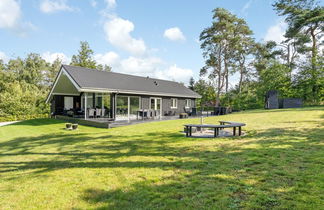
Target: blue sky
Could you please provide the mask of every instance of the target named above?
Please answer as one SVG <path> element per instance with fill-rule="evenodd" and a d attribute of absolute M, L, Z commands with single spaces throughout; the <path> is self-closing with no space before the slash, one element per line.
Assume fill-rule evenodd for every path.
<path fill-rule="evenodd" d="M 146 0 L 77 0 L 0 0 L 0 28 L 0 58 L 7 60 L 18 56 L 25 57 L 27 53 L 33 52 L 41 54 L 47 61 L 52 61 L 59 55 L 65 62 L 69 62 L 70 57 L 78 51 L 80 41 L 88 41 L 95 54 L 95 59 L 100 63 L 113 66 L 113 71 L 155 77 L 185 82 L 192 76 L 197 79 L 199 75 L 199 70 L 204 65 L 198 40 L 200 32 L 211 24 L 212 18 L 212 10 L 217 7 L 223 7 L 240 17 L 245 18 L 248 24 L 253 31 L 255 39 L 259 41 L 272 39 L 279 41 L 284 31 L 285 25 L 281 18 L 277 16 L 271 5 L 274 1 L 268 0 L 162 0 L 158 1 Z M 231 82 L 235 82 L 234 75 Z"/>

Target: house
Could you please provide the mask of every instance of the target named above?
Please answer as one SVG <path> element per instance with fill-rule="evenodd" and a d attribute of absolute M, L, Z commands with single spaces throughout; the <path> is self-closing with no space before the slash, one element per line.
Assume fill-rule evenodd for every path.
<path fill-rule="evenodd" d="M 108 72 L 68 65 L 62 65 L 48 96 L 46 102 L 51 104 L 51 115 L 69 115 L 78 118 L 83 118 L 86 120 L 90 118 L 104 118 L 112 121 L 137 119 L 141 117 L 153 118 L 174 115 L 190 110 L 196 107 L 196 99 L 201 97 L 201 96 L 183 85 L 177 82 L 137 76 L 112 72 Z"/>

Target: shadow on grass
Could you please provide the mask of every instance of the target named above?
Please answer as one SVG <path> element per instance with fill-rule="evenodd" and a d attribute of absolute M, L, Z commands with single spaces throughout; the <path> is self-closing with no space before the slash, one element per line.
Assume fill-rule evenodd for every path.
<path fill-rule="evenodd" d="M 148 133 L 130 136 L 122 135 L 114 136 L 101 133 L 96 135 L 85 133 L 43 135 L 36 137 L 18 138 L 0 144 L 1 157 L 12 157 L 12 161 L 0 161 L 0 174 L 18 171 L 23 171 L 35 174 L 63 169 L 86 168 L 92 169 L 101 168 L 113 169 L 118 168 L 139 169 L 160 169 L 173 172 L 156 180 L 149 177 L 142 177 L 142 181 L 137 181 L 126 188 L 120 188 L 112 190 L 93 188 L 86 189 L 83 193 L 82 199 L 91 204 L 95 204 L 100 209 L 168 209 L 172 208 L 187 209 L 208 209 L 217 207 L 221 209 L 230 208 L 234 209 L 241 208 L 295 208 L 304 204 L 305 198 L 313 208 L 321 207 L 321 200 L 318 194 L 311 193 L 321 191 L 321 173 L 323 173 L 323 148 L 320 143 L 323 143 L 324 135 L 322 128 L 297 130 L 292 127 L 285 129 L 275 128 L 259 131 L 248 136 L 233 138 L 226 141 L 193 139 L 187 138 L 178 133 Z M 29 155 L 40 156 L 36 161 L 15 161 L 14 157 L 26 156 L 27 160 Z M 39 152 L 43 146 L 55 146 L 59 152 Z M 133 156 L 140 156 L 152 158 L 138 161 L 130 160 Z M 209 142 L 214 141 L 211 146 L 206 146 L 198 141 Z M 183 142 L 198 143 L 194 146 L 179 144 Z M 130 158 L 121 162 L 120 157 Z M 298 198 L 302 193 L 303 199 Z"/>

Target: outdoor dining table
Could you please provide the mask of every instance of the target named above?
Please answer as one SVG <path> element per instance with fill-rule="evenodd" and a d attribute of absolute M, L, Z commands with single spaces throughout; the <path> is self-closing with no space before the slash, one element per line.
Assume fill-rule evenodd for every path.
<path fill-rule="evenodd" d="M 137 113 L 137 121 L 141 115 L 142 119 L 144 119 L 144 117 L 148 118 L 149 116 L 149 110 L 144 110 L 146 109 L 142 110 L 138 110 Z"/>

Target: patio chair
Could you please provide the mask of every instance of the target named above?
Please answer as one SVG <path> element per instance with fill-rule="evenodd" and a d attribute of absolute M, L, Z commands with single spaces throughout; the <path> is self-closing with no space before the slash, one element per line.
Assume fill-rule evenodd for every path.
<path fill-rule="evenodd" d="M 189 108 L 184 108 L 184 112 L 188 114 L 188 116 L 191 116 L 192 114 L 192 110 Z"/>
<path fill-rule="evenodd" d="M 169 111 L 169 116 L 175 116 L 176 112 L 174 111 Z"/>
<path fill-rule="evenodd" d="M 96 118 L 101 117 L 101 114 L 102 110 L 97 108 L 96 109 Z"/>
<path fill-rule="evenodd" d="M 91 117 L 94 118 L 94 112 L 95 110 L 91 108 L 89 109 L 88 110 L 88 117 L 91 118 Z"/>
<path fill-rule="evenodd" d="M 160 110 L 155 110 L 155 117 L 160 117 Z"/>
<path fill-rule="evenodd" d="M 101 117 L 105 117 L 106 113 L 106 109 L 101 109 Z"/>

